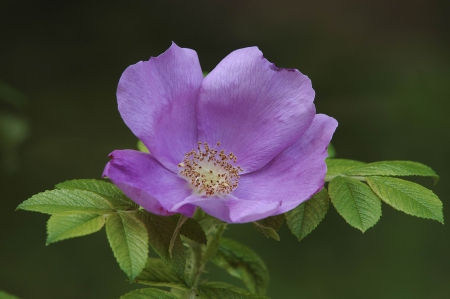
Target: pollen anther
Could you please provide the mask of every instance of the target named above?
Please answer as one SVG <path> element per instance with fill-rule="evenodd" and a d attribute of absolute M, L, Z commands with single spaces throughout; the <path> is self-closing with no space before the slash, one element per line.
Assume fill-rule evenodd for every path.
<path fill-rule="evenodd" d="M 224 149 L 219 152 L 215 148 L 210 148 L 208 142 L 198 142 L 197 150 L 192 150 L 185 155 L 184 160 L 177 165 L 180 169 L 179 174 L 187 180 L 191 185 L 196 194 L 208 196 L 223 195 L 228 194 L 238 187 L 239 172 L 244 170 L 236 165 L 237 161 L 237 157 L 232 153 L 226 155 Z M 216 146 L 220 146 L 220 142 L 217 142 Z"/>

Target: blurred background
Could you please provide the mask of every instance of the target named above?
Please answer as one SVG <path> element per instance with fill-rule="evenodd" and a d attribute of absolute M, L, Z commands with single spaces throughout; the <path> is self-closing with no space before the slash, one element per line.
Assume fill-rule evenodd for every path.
<path fill-rule="evenodd" d="M 350 158 L 367 162 L 383 160 L 413 160 L 429 165 L 442 177 L 440 183 L 433 187 L 431 179 L 419 181 L 432 190 L 444 201 L 446 219 L 450 219 L 450 165 L 448 157 L 450 146 L 450 51 L 450 2 L 446 0 L 383 0 L 371 1 L 349 0 L 284 1 L 252 0 L 165 1 L 135 0 L 24 1 L 0 0 L 0 165 L 1 169 L 0 250 L 0 288 L 24 299 L 55 298 L 117 298 L 128 291 L 142 286 L 129 284 L 115 261 L 103 231 L 87 237 L 73 239 L 45 246 L 47 215 L 14 210 L 22 201 L 65 180 L 79 178 L 100 178 L 108 154 L 114 149 L 135 148 L 137 140 L 122 121 L 116 107 L 115 91 L 119 77 L 127 66 L 164 52 L 174 40 L 179 46 L 195 49 L 199 55 L 203 70 L 209 71 L 234 49 L 257 45 L 268 59 L 281 67 L 297 68 L 312 79 L 315 91 L 317 111 L 335 117 L 340 123 L 333 142 L 339 158 Z M 299 242 L 283 226 L 280 243 L 254 232 L 250 225 L 233 226 L 225 233 L 255 249 L 267 263 L 272 276 L 268 294 L 272 298 L 450 298 L 450 228 L 436 222 L 407 216 L 383 204 L 383 216 L 377 225 L 363 234 L 348 225 L 331 206 L 326 218 L 310 236 Z M 223 279 L 221 272 L 210 266 L 212 279 Z"/>

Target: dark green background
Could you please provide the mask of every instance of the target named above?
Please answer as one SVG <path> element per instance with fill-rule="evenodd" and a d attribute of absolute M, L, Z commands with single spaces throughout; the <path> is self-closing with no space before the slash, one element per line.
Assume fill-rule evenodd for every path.
<path fill-rule="evenodd" d="M 304 1 L 226 0 L 182 1 L 15 1 L 1 0 L 0 5 L 0 79 L 24 93 L 30 104 L 21 110 L 11 104 L 1 104 L 2 112 L 21 117 L 25 114 L 31 124 L 29 138 L 18 148 L 19 170 L 13 174 L 5 168 L 1 177 L 0 242 L 0 288 L 25 299 L 54 298 L 115 298 L 138 286 L 127 283 L 108 246 L 104 231 L 85 237 L 45 246 L 46 215 L 14 210 L 20 202 L 65 180 L 77 178 L 99 178 L 111 150 L 135 147 L 136 139 L 122 121 L 116 107 L 115 90 L 120 75 L 127 66 L 160 54 L 174 41 L 180 46 L 194 49 L 198 52 L 203 69 L 209 72 L 225 55 L 238 48 L 256 45 L 264 52 L 266 58 L 279 66 L 297 68 L 312 79 L 318 112 L 335 117 L 340 123 L 333 140 L 339 157 L 370 161 L 400 159 L 418 161 L 429 165 L 441 175 L 441 182 L 434 188 L 430 179 L 421 181 L 444 201 L 446 219 L 449 219 L 450 172 L 449 168 L 450 94 L 450 42 L 449 1 L 420 0 L 416 1 L 384 0 Z M 225 233 L 253 247 L 266 261 L 271 273 L 270 297 L 276 298 L 450 298 L 450 229 L 436 222 L 410 217 L 383 205 L 383 216 L 378 224 L 363 234 L 347 225 L 331 206 L 326 218 L 313 233 L 299 244 L 284 226 L 280 243 L 253 232 L 249 225 L 234 225 Z M 218 280 L 220 274 L 214 270 L 212 275 Z"/>

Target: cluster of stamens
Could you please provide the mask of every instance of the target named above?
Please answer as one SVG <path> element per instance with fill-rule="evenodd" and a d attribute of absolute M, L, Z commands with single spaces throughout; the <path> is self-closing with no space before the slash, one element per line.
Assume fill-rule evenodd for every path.
<path fill-rule="evenodd" d="M 181 169 L 179 174 L 188 180 L 197 194 L 207 196 L 228 194 L 238 187 L 239 171 L 243 171 L 242 167 L 236 166 L 237 158 L 233 153 L 227 155 L 224 150 L 219 151 L 214 148 L 210 148 L 207 142 L 198 142 L 197 150 L 193 150 L 185 154 L 184 160 L 177 166 Z M 219 141 L 216 146 L 220 145 Z"/>

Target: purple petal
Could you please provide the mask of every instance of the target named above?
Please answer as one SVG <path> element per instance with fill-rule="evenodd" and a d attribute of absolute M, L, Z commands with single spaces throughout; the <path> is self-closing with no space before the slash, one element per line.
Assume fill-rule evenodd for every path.
<path fill-rule="evenodd" d="M 239 180 L 239 186 L 232 194 L 237 197 L 255 201 L 257 200 L 278 202 L 282 204 L 274 215 L 284 213 L 294 208 L 311 197 L 314 194 L 323 188 L 326 171 L 326 165 L 324 160 L 327 156 L 327 148 L 337 125 L 336 119 L 318 113 L 314 119 L 313 123 L 298 141 L 278 155 L 266 166 L 255 172 L 243 175 Z"/>
<path fill-rule="evenodd" d="M 154 157 L 166 167 L 174 172 L 177 172 L 177 164 L 182 161 L 184 154 L 197 147 L 197 130 L 195 112 L 195 104 L 200 86 L 203 79 L 202 73 L 196 52 L 190 49 L 180 48 L 174 43 L 167 51 L 157 57 L 153 57 L 148 61 L 138 63 L 127 68 L 120 79 L 117 92 L 118 103 L 120 114 L 127 125 L 138 138 L 142 140 Z"/>
<path fill-rule="evenodd" d="M 230 194 L 223 197 L 201 197 L 193 195 L 181 202 L 173 208 L 173 212 L 184 207 L 184 206 L 193 204 L 200 207 L 208 214 L 228 223 L 243 223 L 255 221 L 269 217 L 278 211 L 280 203 L 271 201 L 259 200 L 249 200 L 239 199 Z"/>
<path fill-rule="evenodd" d="M 127 196 L 150 212 L 161 215 L 170 215 L 174 213 L 170 211 L 174 205 L 190 196 L 192 192 L 188 185 L 188 182 L 164 167 L 150 154 L 131 150 L 116 150 L 109 155 L 111 159 L 106 166 L 102 176 L 107 177 L 127 195 Z M 177 210 L 176 212 L 192 217 L 196 207 L 188 204 Z"/>
<path fill-rule="evenodd" d="M 315 108 L 313 104 L 314 94 L 309 78 L 298 71 L 293 69 L 279 69 L 265 59 L 257 47 L 237 50 L 228 55 L 203 81 L 197 106 L 197 113 L 199 141 L 205 141 L 213 145 L 221 141 L 220 149 L 224 149 L 226 153 L 233 152 L 237 157 L 239 166 L 243 168 L 245 173 L 257 170 L 266 164 L 275 156 L 299 139 L 310 125 L 315 115 Z"/>

